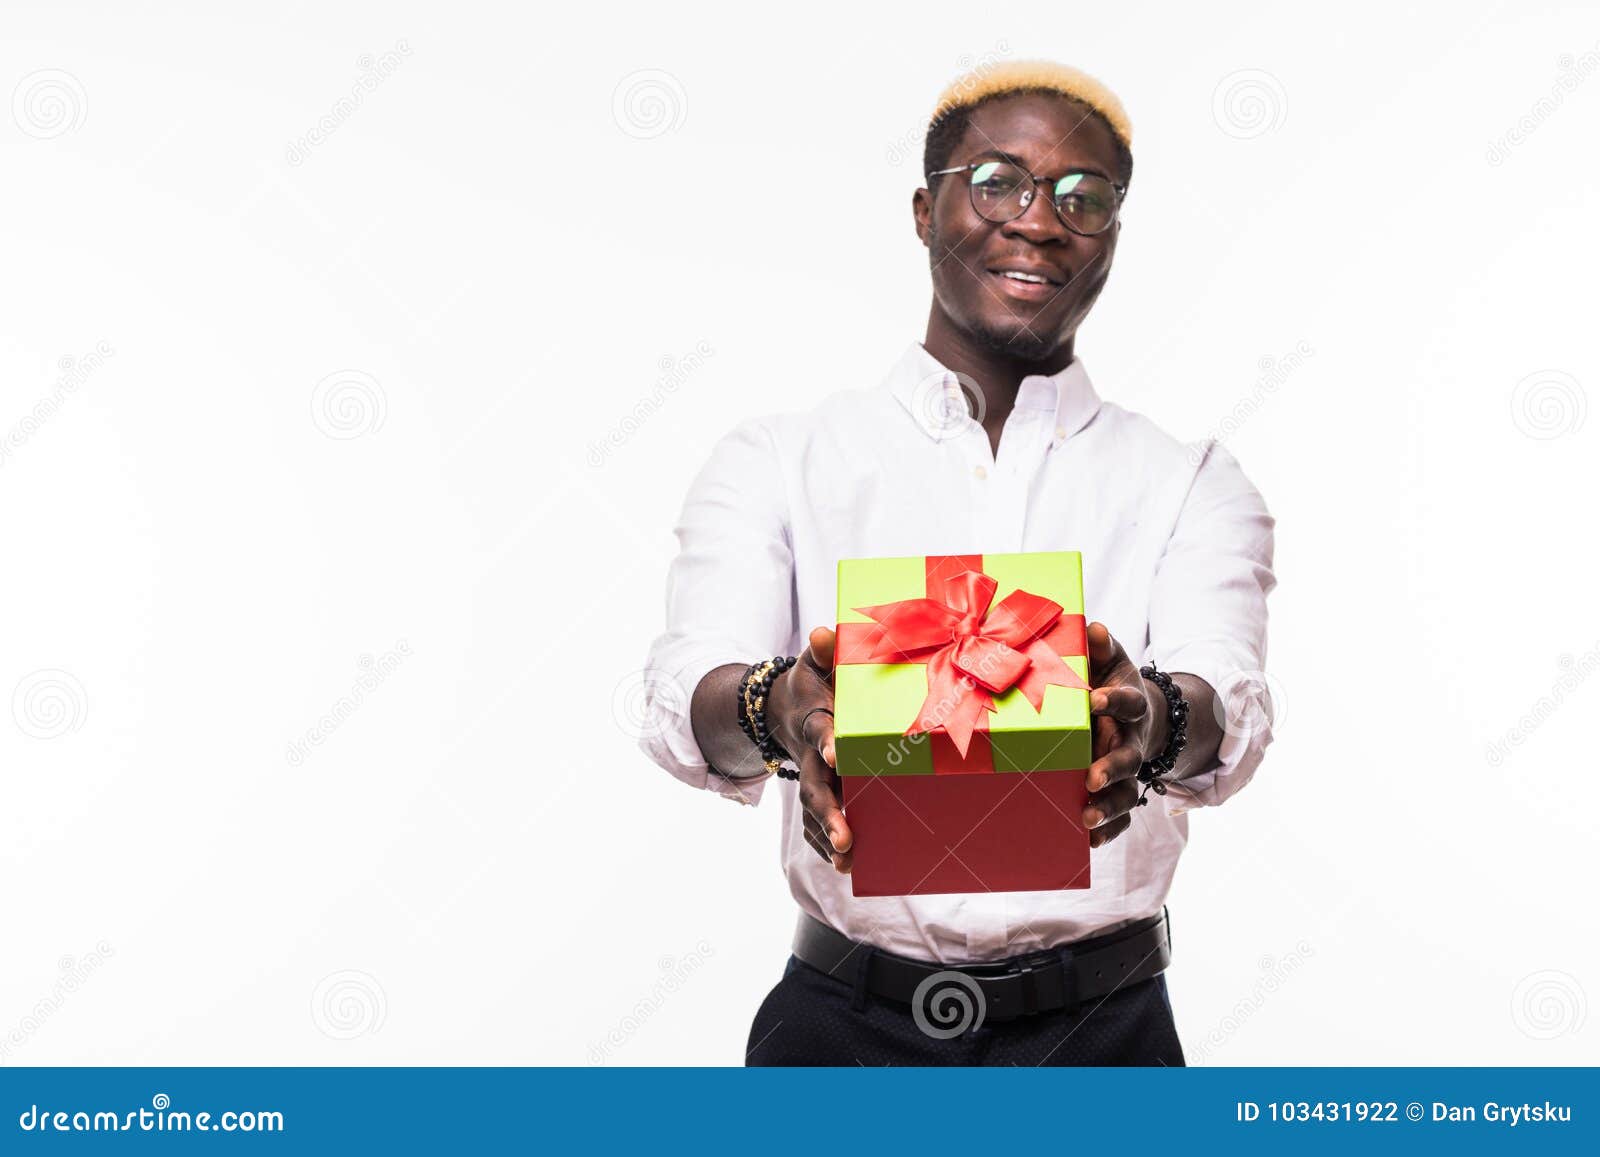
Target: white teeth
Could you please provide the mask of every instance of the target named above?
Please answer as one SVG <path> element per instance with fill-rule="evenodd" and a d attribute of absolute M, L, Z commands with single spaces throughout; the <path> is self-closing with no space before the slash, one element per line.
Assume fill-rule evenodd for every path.
<path fill-rule="evenodd" d="M 1035 275 L 1013 271 L 1002 271 L 1002 276 L 1012 279 L 1031 283 L 1048 284 L 1048 279 Z"/>

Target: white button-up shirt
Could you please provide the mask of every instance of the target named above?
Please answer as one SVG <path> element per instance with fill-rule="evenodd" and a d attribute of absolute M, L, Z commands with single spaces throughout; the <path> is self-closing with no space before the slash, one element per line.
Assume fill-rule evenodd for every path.
<path fill-rule="evenodd" d="M 1250 780 L 1270 739 L 1270 703 L 1262 703 L 1268 593 L 1272 588 L 1273 518 L 1233 457 L 1217 443 L 1180 444 L 1144 417 L 1100 400 L 1079 358 L 1055 375 L 1024 377 L 995 454 L 954 374 L 914 342 L 878 388 L 837 393 L 809 413 L 750 419 L 722 438 L 690 488 L 677 529 L 681 549 L 668 574 L 666 631 L 652 645 L 645 679 L 649 714 L 641 745 L 656 763 L 687 784 L 752 804 L 761 798 L 768 776 L 730 780 L 708 767 L 693 734 L 687 705 L 700 678 L 720 665 L 800 652 L 812 627 L 836 624 L 836 563 L 842 558 L 1075 550 L 1082 553 L 1086 614 L 1106 625 L 1134 661 L 1203 677 L 1230 703 L 1246 689 L 1253 706 L 1231 718 L 1215 765 L 1133 811 L 1131 829 L 1091 854 L 1092 887 L 1080 890 L 863 898 L 805 842 L 796 784 L 781 779 L 783 861 L 791 891 L 801 908 L 850 937 L 902 955 L 948 963 L 989 961 L 1106 932 L 1161 910 L 1186 839 L 1188 809 L 1221 803 Z"/>

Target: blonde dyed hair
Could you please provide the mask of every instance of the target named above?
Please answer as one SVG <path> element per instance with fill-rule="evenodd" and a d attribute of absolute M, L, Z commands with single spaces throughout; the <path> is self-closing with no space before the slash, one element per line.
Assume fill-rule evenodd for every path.
<path fill-rule="evenodd" d="M 941 94 L 930 118 L 930 129 L 952 114 L 968 110 L 989 99 L 1024 92 L 1051 92 L 1070 98 L 1087 106 L 1103 118 L 1126 149 L 1131 152 L 1131 122 L 1119 98 L 1097 78 L 1071 66 L 1043 60 L 1005 62 L 967 73 L 953 81 Z"/>

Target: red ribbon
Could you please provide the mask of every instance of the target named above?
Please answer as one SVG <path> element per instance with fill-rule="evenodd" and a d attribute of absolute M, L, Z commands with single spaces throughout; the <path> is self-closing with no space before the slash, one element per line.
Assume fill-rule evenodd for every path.
<path fill-rule="evenodd" d="M 982 556 L 929 556 L 926 560 L 926 597 L 854 609 L 874 622 L 838 625 L 836 663 L 927 663 L 928 694 L 905 735 L 942 732 L 948 735 L 960 757 L 955 766 L 940 767 L 943 760 L 935 759 L 935 770 L 993 770 L 992 759 L 967 759 L 974 733 L 988 731 L 988 714 L 996 709 L 993 697 L 1017 686 L 1037 712 L 1042 710 L 1045 689 L 1049 684 L 1088 690 L 1087 684 L 1062 660 L 1061 654 L 1087 654 L 1084 616 L 1065 614 L 1058 603 L 1019 588 L 991 607 L 999 583 L 982 572 Z"/>

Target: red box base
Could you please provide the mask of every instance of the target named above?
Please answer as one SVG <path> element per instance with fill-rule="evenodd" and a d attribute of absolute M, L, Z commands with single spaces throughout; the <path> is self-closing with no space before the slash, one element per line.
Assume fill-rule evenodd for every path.
<path fill-rule="evenodd" d="M 1088 832 L 1080 820 L 1087 799 L 1086 770 L 1075 770 L 965 774 L 841 777 L 844 809 L 854 837 L 852 892 L 857 897 L 1073 889 L 1090 887 Z"/>

